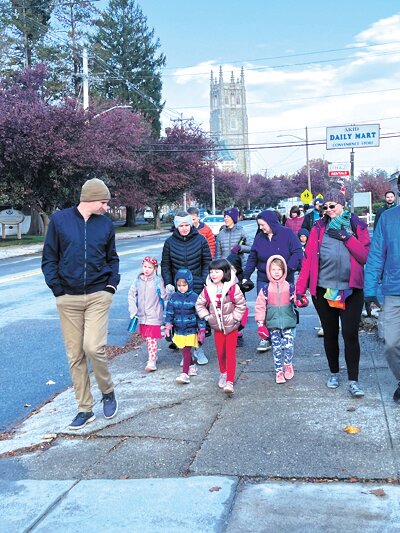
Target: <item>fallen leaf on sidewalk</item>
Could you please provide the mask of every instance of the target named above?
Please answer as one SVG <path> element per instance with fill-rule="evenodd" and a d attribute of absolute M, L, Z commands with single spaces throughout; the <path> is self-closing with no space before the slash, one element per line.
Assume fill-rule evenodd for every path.
<path fill-rule="evenodd" d="M 379 497 L 383 497 L 387 495 L 386 494 L 384 490 L 380 488 L 379 489 L 375 489 L 368 491 L 369 493 Z"/>
<path fill-rule="evenodd" d="M 354 407 L 350 407 L 346 409 L 348 412 L 352 412 L 356 411 L 356 408 Z"/>
<path fill-rule="evenodd" d="M 350 426 L 345 426 L 343 429 L 346 433 L 351 434 L 356 434 L 361 432 L 361 428 L 357 426 L 353 426 L 349 425 Z"/>
<path fill-rule="evenodd" d="M 247 360 L 246 360 L 239 361 L 239 364 L 242 365 L 247 365 L 248 363 L 248 361 Z"/>
<path fill-rule="evenodd" d="M 52 440 L 56 438 L 57 438 L 57 434 L 46 434 L 41 437 L 44 440 Z"/>
<path fill-rule="evenodd" d="M 46 383 L 46 385 L 53 385 L 56 383 L 52 380 L 48 380 Z"/>
<path fill-rule="evenodd" d="M 216 492 L 222 489 L 220 488 L 222 487 L 216 486 L 212 487 L 208 490 L 211 492 Z"/>
<path fill-rule="evenodd" d="M 242 375 L 238 378 L 241 380 L 247 380 L 248 378 L 249 377 L 245 375 Z"/>

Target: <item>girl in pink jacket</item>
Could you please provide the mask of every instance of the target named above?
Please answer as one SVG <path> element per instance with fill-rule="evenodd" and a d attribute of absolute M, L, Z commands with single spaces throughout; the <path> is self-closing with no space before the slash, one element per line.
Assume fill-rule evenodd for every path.
<path fill-rule="evenodd" d="M 151 372 L 157 370 L 156 362 L 158 349 L 157 340 L 162 338 L 161 329 L 163 322 L 163 318 L 164 302 L 167 298 L 167 293 L 162 278 L 157 275 L 158 262 L 156 258 L 152 257 L 145 257 L 142 262 L 142 271 L 130 287 L 128 295 L 129 312 L 131 318 L 138 317 L 140 327 L 139 331 L 147 346 L 148 354 L 148 360 L 144 370 Z"/>
<path fill-rule="evenodd" d="M 296 315 L 294 309 L 294 286 L 286 281 L 287 266 L 283 257 L 279 255 L 273 255 L 267 260 L 266 271 L 269 281 L 259 292 L 255 306 L 255 317 L 258 327 L 258 332 L 261 338 L 271 338 L 276 376 L 276 383 L 284 383 L 294 377 L 294 371 L 292 362 L 294 350 L 294 329 L 296 325 Z"/>

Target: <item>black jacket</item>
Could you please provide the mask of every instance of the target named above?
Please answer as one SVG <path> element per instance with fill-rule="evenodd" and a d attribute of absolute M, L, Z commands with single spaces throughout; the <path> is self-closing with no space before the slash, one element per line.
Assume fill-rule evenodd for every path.
<path fill-rule="evenodd" d="M 373 229 L 375 230 L 379 219 L 382 214 L 383 213 L 387 210 L 395 206 L 396 206 L 396 204 L 388 205 L 386 202 L 385 205 L 382 207 L 378 208 L 378 209 L 375 215 L 374 224 Z"/>
<path fill-rule="evenodd" d="M 117 287 L 120 280 L 119 269 L 119 259 L 116 251 L 114 227 L 110 219 L 102 215 L 91 215 L 86 222 L 76 207 L 72 207 L 54 213 L 51 218 L 43 250 L 42 263 L 42 270 L 47 284 L 56 296 L 67 294 L 73 295 L 88 294 L 105 289 L 108 284 Z"/>
<path fill-rule="evenodd" d="M 314 208 L 311 212 L 305 214 L 301 228 L 307 229 L 310 232 L 315 223 L 314 218 L 314 210 L 315 212 Z M 321 214 L 320 217 L 321 219 Z"/>
<path fill-rule="evenodd" d="M 192 227 L 190 233 L 186 236 L 180 235 L 179 230 L 175 228 L 171 237 L 166 240 L 162 251 L 161 272 L 165 285 L 174 284 L 174 279 L 177 271 L 182 268 L 186 268 L 192 272 L 193 278 L 193 289 L 198 295 L 202 290 L 209 272 L 208 268 L 211 261 L 211 255 L 209 246 L 207 241 L 203 235 L 199 234 L 197 229 Z"/>

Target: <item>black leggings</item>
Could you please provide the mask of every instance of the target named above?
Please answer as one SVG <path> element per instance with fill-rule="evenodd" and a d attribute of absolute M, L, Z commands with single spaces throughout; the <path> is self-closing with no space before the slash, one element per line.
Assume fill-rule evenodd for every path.
<path fill-rule="evenodd" d="M 360 353 L 359 337 L 358 332 L 364 300 L 363 289 L 353 289 L 353 293 L 346 300 L 346 310 L 330 307 L 324 296 L 326 289 L 317 286 L 316 297 L 312 297 L 313 302 L 319 316 L 324 333 L 324 346 L 331 374 L 339 372 L 339 318 L 340 318 L 345 349 L 345 358 L 349 380 L 358 381 Z"/>

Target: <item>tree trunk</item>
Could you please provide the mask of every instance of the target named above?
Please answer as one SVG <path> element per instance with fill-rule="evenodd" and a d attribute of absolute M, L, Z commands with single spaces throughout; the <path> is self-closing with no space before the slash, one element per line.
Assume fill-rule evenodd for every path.
<path fill-rule="evenodd" d="M 160 210 L 159 206 L 156 205 L 152 206 L 152 207 L 154 218 L 154 229 L 161 229 L 160 216 Z"/>
<path fill-rule="evenodd" d="M 126 206 L 126 218 L 125 227 L 132 227 L 135 225 L 136 221 L 136 216 L 137 212 L 135 208 L 132 206 Z"/>
<path fill-rule="evenodd" d="M 31 207 L 31 221 L 29 231 L 28 230 L 28 235 L 44 235 L 45 233 L 45 227 L 42 219 L 39 213 L 35 208 Z"/>
<path fill-rule="evenodd" d="M 48 229 L 50 220 L 50 218 L 47 214 L 43 213 L 41 215 L 41 219 L 44 229 L 44 234 L 46 237 Z"/>

